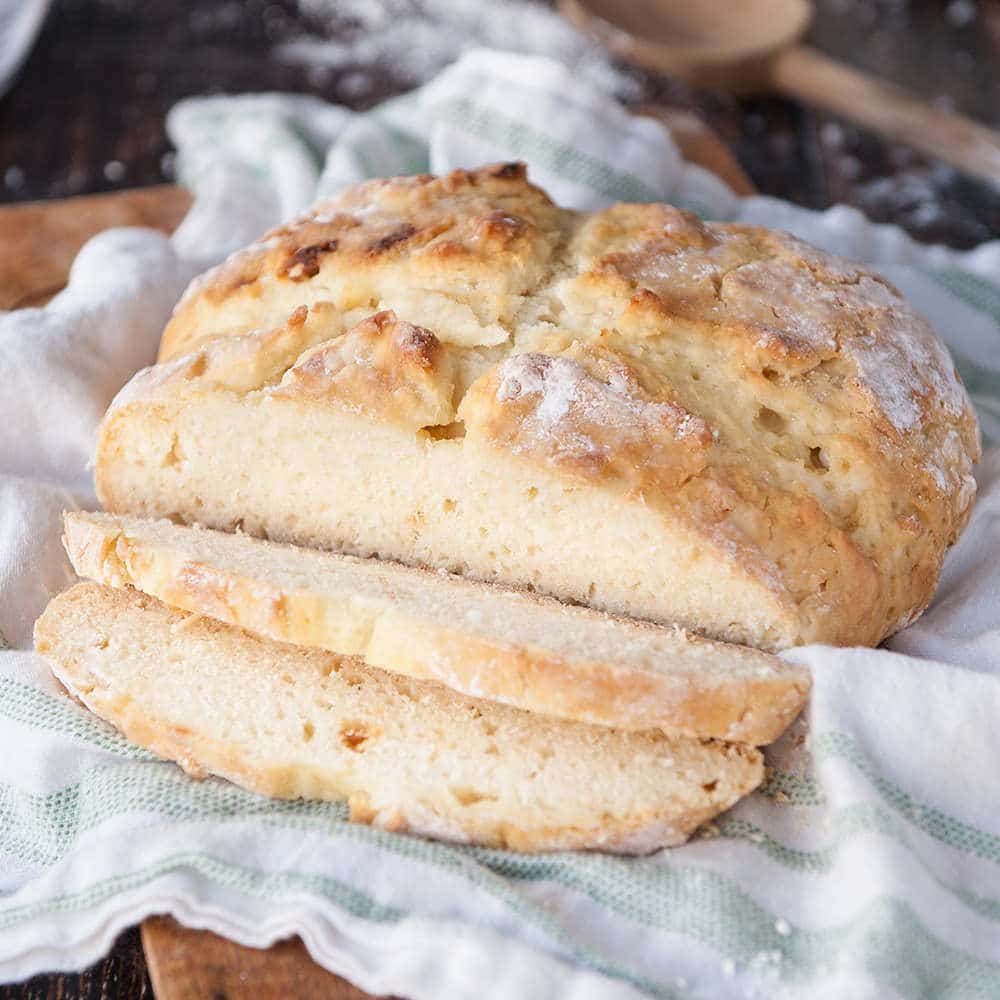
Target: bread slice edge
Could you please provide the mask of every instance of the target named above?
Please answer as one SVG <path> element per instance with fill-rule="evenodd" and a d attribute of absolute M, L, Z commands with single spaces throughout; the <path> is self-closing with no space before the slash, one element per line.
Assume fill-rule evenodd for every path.
<path fill-rule="evenodd" d="M 461 692 L 553 716 L 630 730 L 657 728 L 669 733 L 763 745 L 775 740 L 802 709 L 811 687 L 808 671 L 759 650 L 697 637 L 683 630 L 623 619 L 519 591 L 396 564 L 266 542 L 251 537 L 118 515 L 75 512 L 65 515 L 64 544 L 77 574 L 112 587 L 132 586 L 172 606 L 206 615 L 275 640 L 363 657 L 370 665 L 416 678 L 436 680 Z M 586 655 L 560 648 L 550 635 L 528 641 L 477 626 L 474 615 L 455 614 L 454 626 L 440 614 L 429 615 L 405 596 L 416 586 L 429 600 L 468 607 L 478 601 L 557 622 L 557 628 L 576 630 L 585 645 L 589 632 L 613 627 L 622 637 L 622 653 L 601 651 L 595 639 Z M 654 641 L 665 652 L 653 662 L 625 654 L 624 647 Z M 288 566 L 320 576 L 307 587 L 289 585 L 278 570 Z M 378 594 L 368 584 L 374 570 L 385 583 Z M 252 574 L 238 568 L 241 561 L 261 567 Z"/>

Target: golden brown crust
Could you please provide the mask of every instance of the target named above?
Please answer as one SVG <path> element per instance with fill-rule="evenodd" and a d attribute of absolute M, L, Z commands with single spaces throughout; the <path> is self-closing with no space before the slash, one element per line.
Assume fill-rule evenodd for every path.
<path fill-rule="evenodd" d="M 514 354 L 478 381 L 465 396 L 459 415 L 471 433 L 492 447 L 522 455 L 542 463 L 554 464 L 571 475 L 601 482 L 620 484 L 629 494 L 654 496 L 674 490 L 704 470 L 713 435 L 706 422 L 677 403 L 644 390 L 625 357 L 608 350 L 575 342 L 560 356 L 535 353 Z"/>
<path fill-rule="evenodd" d="M 473 171 L 456 171 L 443 177 L 422 176 L 365 182 L 313 207 L 308 214 L 267 234 L 259 243 L 240 252 L 195 282 L 181 301 L 165 331 L 159 357 L 163 362 L 188 351 L 208 336 L 227 331 L 217 318 L 223 311 L 252 316 L 273 295 L 291 295 L 311 303 L 310 285 L 350 275 L 349 284 L 338 289 L 337 306 L 344 310 L 366 306 L 374 296 L 385 295 L 384 282 L 392 283 L 401 262 L 420 289 L 452 296 L 456 279 L 473 283 L 471 305 L 486 323 L 504 318 L 503 301 L 533 284 L 544 270 L 553 242 L 551 234 L 561 214 L 543 193 L 526 182 L 524 164 L 505 164 Z"/>
<path fill-rule="evenodd" d="M 226 385 L 252 399 L 258 390 L 319 402 L 334 397 L 376 420 L 459 441 L 458 447 L 564 474 L 568 487 L 615 492 L 623 503 L 653 507 L 735 565 L 782 607 L 781 639 L 757 636 L 765 647 L 807 641 L 874 644 L 918 615 L 931 598 L 944 554 L 968 519 L 976 487 L 970 471 L 980 452 L 976 419 L 953 365 L 928 326 L 881 276 L 782 234 L 755 227 L 701 222 L 670 205 L 618 205 L 588 216 L 559 209 L 525 180 L 522 168 L 509 166 L 368 183 L 340 194 L 193 284 L 163 336 L 160 366 L 126 393 L 135 419 L 155 418 L 157 398 Z M 113 415 L 105 425 L 96 468 L 99 492 L 128 510 L 110 482 L 122 460 Z M 371 329 L 372 316 L 392 308 L 400 329 L 425 328 L 428 350 L 400 351 Z M 306 307 L 308 336 L 275 349 L 264 343 Z M 341 362 L 352 338 L 382 352 L 373 372 Z M 241 358 L 260 357 L 259 363 L 226 356 L 226 343 L 236 338 Z"/>
<path fill-rule="evenodd" d="M 392 311 L 383 311 L 361 322 L 343 337 L 325 342 L 303 355 L 285 375 L 274 394 L 307 399 L 319 403 L 335 403 L 376 418 L 414 429 L 449 423 L 453 416 L 454 377 L 452 360 L 436 337 L 428 330 L 397 319 Z"/>

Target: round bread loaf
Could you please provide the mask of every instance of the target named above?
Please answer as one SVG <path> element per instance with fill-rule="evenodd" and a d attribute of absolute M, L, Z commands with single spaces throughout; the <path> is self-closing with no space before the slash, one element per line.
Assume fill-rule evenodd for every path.
<path fill-rule="evenodd" d="M 110 511 L 195 521 L 293 542 L 444 568 L 773 650 L 810 641 L 873 645 L 917 616 L 931 599 L 945 550 L 966 523 L 975 492 L 971 469 L 979 454 L 977 423 L 953 364 L 927 324 L 883 277 L 779 232 L 708 222 L 663 204 L 620 204 L 592 215 L 561 209 L 526 179 L 523 165 L 508 164 L 471 171 L 368 182 L 323 202 L 193 283 L 163 335 L 159 365 L 138 375 L 115 401 L 102 427 L 95 468 L 99 495 Z"/>

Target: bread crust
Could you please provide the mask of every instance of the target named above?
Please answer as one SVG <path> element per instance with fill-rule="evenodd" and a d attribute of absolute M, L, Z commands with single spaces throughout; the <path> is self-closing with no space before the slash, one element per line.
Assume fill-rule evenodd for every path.
<path fill-rule="evenodd" d="M 163 335 L 159 365 L 127 388 L 104 420 L 95 476 L 101 501 L 115 512 L 174 516 L 226 528 L 244 516 L 248 530 L 284 540 L 448 567 L 465 562 L 474 577 L 536 587 L 557 597 L 660 621 L 677 621 L 716 637 L 776 649 L 807 642 L 874 645 L 921 613 L 933 594 L 944 553 L 968 520 L 975 491 L 971 470 L 980 453 L 976 419 L 950 358 L 927 325 L 883 277 L 765 228 L 700 221 L 669 205 L 617 205 L 591 216 L 560 209 L 527 181 L 521 166 L 504 165 L 450 174 L 369 182 L 322 203 L 192 284 Z M 134 463 L 140 424 L 162 420 L 168 427 L 152 447 L 170 452 L 170 434 L 185 413 L 226 398 L 243 413 L 234 426 L 279 412 L 324 429 L 306 444 L 325 463 L 330 428 L 351 426 L 347 416 L 412 435 L 383 462 L 422 462 L 434 442 L 449 445 L 449 460 L 470 471 L 486 468 L 500 480 L 545 480 L 545 492 L 524 517 L 585 516 L 564 498 L 610 496 L 623 521 L 660 519 L 664 533 L 650 548 L 684 550 L 673 562 L 655 568 L 659 597 L 616 586 L 608 551 L 592 550 L 593 586 L 526 550 L 492 558 L 474 532 L 494 530 L 488 507 L 449 544 L 441 505 L 481 503 L 477 493 L 435 495 L 432 483 L 419 507 L 401 498 L 379 534 L 358 510 L 383 503 L 384 494 L 345 491 L 343 508 L 334 496 L 329 517 L 295 507 L 295 497 L 227 507 L 226 484 L 199 509 L 189 496 L 206 489 L 183 463 L 139 480 Z M 731 593 L 707 610 L 712 583 L 728 566 Z M 401 352 L 396 331 L 422 329 L 422 349 Z M 372 462 L 359 431 L 359 471 Z M 406 519 L 414 520 L 413 541 L 399 539 Z M 689 601 L 674 600 L 687 586 L 700 588 Z M 425 475 L 441 476 L 430 460 Z"/>
<path fill-rule="evenodd" d="M 330 553 L 311 553 L 246 537 L 236 539 L 205 529 L 189 529 L 97 514 L 67 513 L 63 541 L 77 574 L 111 587 L 135 587 L 173 607 L 199 613 L 273 639 L 364 658 L 370 665 L 416 678 L 434 680 L 463 693 L 554 716 L 631 730 L 660 728 L 666 732 L 761 745 L 775 740 L 804 706 L 811 684 L 808 671 L 756 650 L 708 641 L 685 631 L 612 618 L 587 609 L 562 606 L 549 599 L 392 564 L 379 565 Z M 520 635 L 510 616 L 526 612 L 551 625 L 549 643 Z M 560 648 L 556 631 L 571 631 L 588 650 L 582 657 Z M 616 625 L 614 650 L 605 652 L 608 641 L 590 630 L 605 623 Z M 251 575 L 212 547 L 226 547 L 258 572 Z M 481 613 L 492 611 L 507 625 L 502 632 L 483 626 Z M 282 569 L 303 581 L 296 587 L 268 575 Z M 372 569 L 386 582 L 375 592 L 364 581 Z M 410 596 L 415 587 L 425 602 L 442 610 L 428 611 Z M 346 570 L 346 581 L 330 574 Z"/>
<path fill-rule="evenodd" d="M 417 791 L 404 787 L 397 800 L 387 796 L 364 767 L 364 754 L 335 748 L 311 756 L 310 762 L 269 759 L 266 736 L 249 744 L 208 731 L 208 725 L 182 721 L 182 708 L 155 709 L 139 684 L 115 680 L 140 632 L 152 637 L 165 664 L 202 699 L 220 697 L 201 680 L 209 666 L 197 656 L 217 653 L 228 674 L 240 679 L 240 696 L 250 703 L 267 695 L 248 665 L 254 655 L 264 655 L 268 673 L 332 674 L 342 670 L 353 672 L 352 684 L 404 688 L 408 704 L 422 704 L 444 716 L 471 711 L 493 727 L 499 744 L 510 726 L 536 726 L 522 712 L 455 695 L 436 685 L 403 679 L 394 680 L 356 661 L 254 638 L 228 625 L 175 611 L 139 592 L 113 590 L 94 584 L 80 584 L 53 600 L 35 625 L 35 649 L 48 659 L 56 676 L 72 695 L 135 742 L 180 765 L 196 779 L 215 773 L 255 792 L 279 798 L 348 799 L 351 819 L 395 832 L 408 832 L 452 841 L 521 851 L 600 850 L 621 853 L 644 853 L 683 842 L 696 827 L 756 787 L 763 775 L 761 755 L 749 748 L 706 741 L 695 753 L 703 766 L 712 761 L 703 789 L 692 790 L 690 777 L 669 771 L 671 753 L 684 756 L 684 742 L 597 729 L 585 739 L 608 742 L 607 768 L 618 768 L 620 755 L 644 753 L 663 760 L 664 793 L 659 804 L 609 815 L 596 806 L 589 818 L 567 825 L 545 818 L 539 807 L 498 815 L 496 810 L 477 808 L 471 791 L 466 799 L 448 784 L 447 769 L 442 769 L 438 785 L 426 782 Z M 416 721 L 403 740 L 385 748 L 403 766 L 420 742 L 431 738 Z M 577 725 L 549 720 L 536 724 L 575 732 Z M 521 748 L 510 744 L 498 752 L 517 755 Z M 338 704 L 338 713 L 350 715 L 354 708 Z"/>

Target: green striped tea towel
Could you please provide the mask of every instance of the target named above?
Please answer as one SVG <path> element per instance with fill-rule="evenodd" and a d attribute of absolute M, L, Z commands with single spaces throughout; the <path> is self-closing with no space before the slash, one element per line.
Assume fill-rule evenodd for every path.
<path fill-rule="evenodd" d="M 1000 450 L 989 451 L 979 473 L 981 497 L 967 532 L 948 558 L 932 609 L 882 651 L 803 648 L 788 655 L 812 667 L 816 683 L 810 711 L 770 753 L 766 786 L 684 848 L 638 859 L 569 854 L 532 857 L 439 844 L 347 824 L 340 804 L 272 803 L 215 780 L 198 783 L 135 747 L 62 696 L 30 646 L 31 623 L 46 601 L 71 580 L 58 544 L 60 510 L 93 502 L 86 467 L 94 426 L 114 390 L 151 357 L 170 306 L 190 274 L 325 192 L 366 177 L 523 157 L 535 179 L 566 204 L 590 208 L 618 198 L 671 200 L 708 215 L 773 225 L 880 268 L 927 314 L 949 346 L 977 404 L 987 438 L 1000 440 L 1000 244 L 965 253 L 918 246 L 897 229 L 873 226 L 849 208 L 816 214 L 766 197 L 738 200 L 713 177 L 682 161 L 661 125 L 628 117 L 614 102 L 545 60 L 474 51 L 419 91 L 358 116 L 309 98 L 273 95 L 193 100 L 176 107 L 169 119 L 183 177 L 196 193 L 195 207 L 173 239 L 133 229 L 107 233 L 89 243 L 76 263 L 69 288 L 47 308 L 0 315 L 0 371 L 11 374 L 0 397 L 0 625 L 8 648 L 0 662 L 0 981 L 89 963 L 106 950 L 120 929 L 158 911 L 258 946 L 297 932 L 318 961 L 368 989 L 416 998 L 841 998 L 992 998 L 1000 996 L 1000 495 Z"/>

